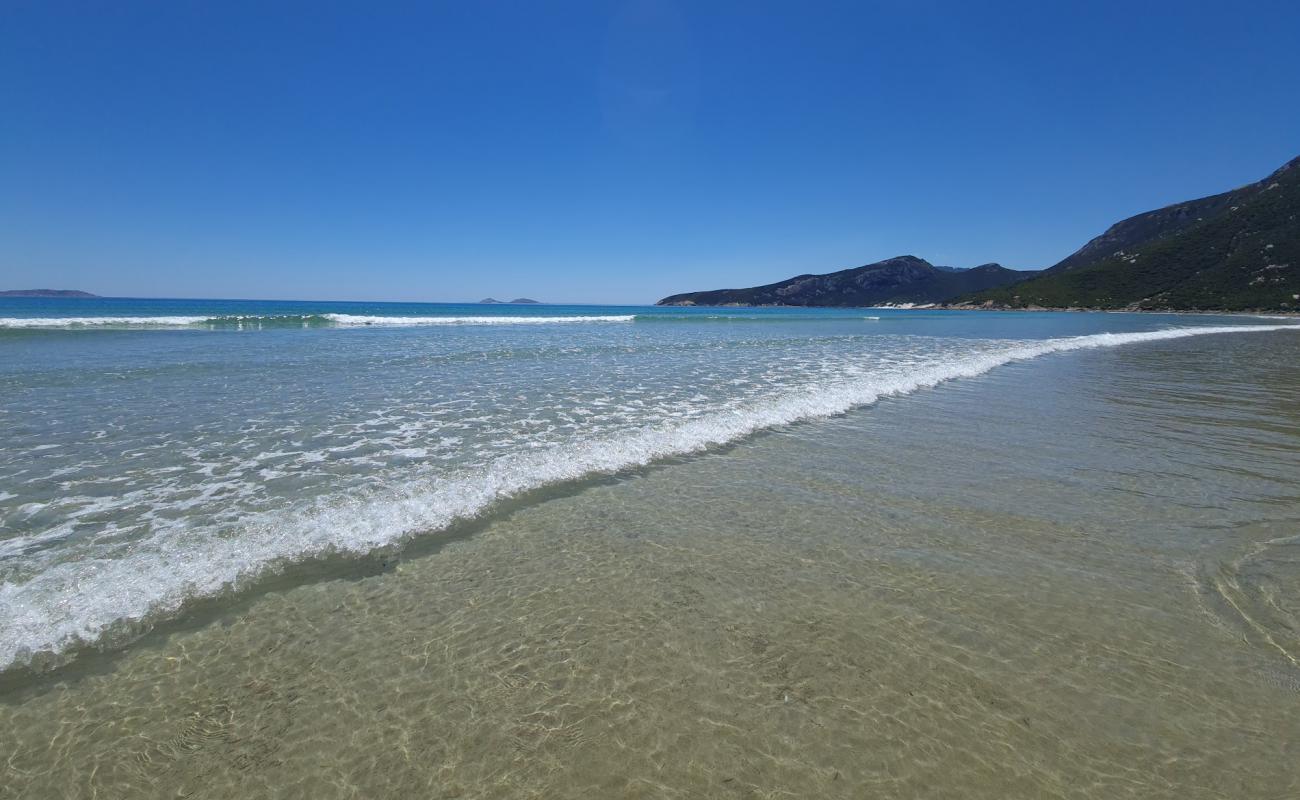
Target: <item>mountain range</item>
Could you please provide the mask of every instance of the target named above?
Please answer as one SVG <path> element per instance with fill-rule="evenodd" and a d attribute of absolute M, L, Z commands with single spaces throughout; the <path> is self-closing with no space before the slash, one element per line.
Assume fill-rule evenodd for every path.
<path fill-rule="evenodd" d="M 932 304 L 977 291 L 1019 281 L 1032 274 L 1008 269 L 993 262 L 969 269 L 936 266 L 913 255 L 904 255 L 867 265 L 822 275 L 806 274 L 768 285 L 744 289 L 728 289 L 672 295 L 659 301 L 658 305 L 681 306 L 709 306 L 732 305 L 761 306 L 841 306 L 854 307 L 896 304 Z"/>
<path fill-rule="evenodd" d="M 843 306 L 940 304 L 960 308 L 1086 308 L 1146 310 L 1300 310 L 1300 158 L 1294 159 L 1260 181 L 1223 193 L 1172 205 L 1123 219 L 1053 266 L 1041 271 L 1014 271 L 991 263 L 967 270 L 936 266 L 914 256 L 903 256 L 822 275 L 802 275 L 765 286 L 676 294 L 658 301 L 662 305 L 754 305 Z"/>
<path fill-rule="evenodd" d="M 1300 310 L 1300 158 L 1295 158 L 1260 181 L 1220 194 L 1173 205 L 1123 220 L 1032 280 L 959 298 L 960 304 L 1015 308 L 1032 306 L 1148 310 Z"/>

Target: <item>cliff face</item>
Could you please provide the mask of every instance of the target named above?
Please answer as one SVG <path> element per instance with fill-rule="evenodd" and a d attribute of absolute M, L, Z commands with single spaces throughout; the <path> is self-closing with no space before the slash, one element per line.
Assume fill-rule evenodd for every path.
<path fill-rule="evenodd" d="M 1124 220 L 1033 280 L 974 293 L 960 299 L 967 305 L 1213 310 L 1300 310 L 1300 161 L 1297 157 L 1261 181 L 1233 191 L 1163 208 Z"/>
<path fill-rule="evenodd" d="M 661 299 L 658 304 L 682 306 L 755 305 L 856 307 L 901 303 L 923 304 L 943 302 L 963 294 L 1022 280 L 1035 274 L 1010 270 L 993 263 L 967 270 L 957 270 L 950 267 L 937 267 L 915 256 L 904 255 L 859 267 L 821 275 L 806 274 L 768 285 L 741 289 L 728 289 L 678 294 Z"/>

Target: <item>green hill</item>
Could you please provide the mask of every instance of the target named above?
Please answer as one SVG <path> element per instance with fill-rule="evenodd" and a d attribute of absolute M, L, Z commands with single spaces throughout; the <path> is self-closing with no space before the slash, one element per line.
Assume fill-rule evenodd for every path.
<path fill-rule="evenodd" d="M 678 294 L 659 300 L 658 305 L 681 306 L 811 306 L 858 307 L 887 304 L 929 304 L 947 301 L 969 292 L 1022 280 L 1028 273 L 1011 270 L 996 264 L 986 264 L 970 269 L 937 267 L 920 258 L 905 255 L 863 266 L 820 275 L 806 274 L 768 285 L 741 289 L 728 289 Z"/>
<path fill-rule="evenodd" d="M 1132 309 L 1243 310 L 1300 310 L 1300 161 L 1297 157 L 1260 182 L 1227 193 L 1171 206 L 1122 221 L 1075 253 L 1034 279 L 964 295 L 956 305 L 967 306 Z"/>

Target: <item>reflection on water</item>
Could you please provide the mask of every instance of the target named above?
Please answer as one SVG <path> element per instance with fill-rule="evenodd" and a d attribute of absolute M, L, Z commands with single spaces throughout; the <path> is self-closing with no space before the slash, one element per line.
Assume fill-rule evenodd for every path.
<path fill-rule="evenodd" d="M 720 452 L 562 493 L 490 521 L 437 551 L 409 555 L 383 574 L 303 584 L 235 605 L 217 622 L 144 640 L 97 669 L 74 667 L 10 692 L 0 710 L 1 796 L 24 797 L 989 797 L 1291 797 L 1300 789 L 1300 435 L 1300 389 L 1293 336 L 1207 337 L 1045 357 L 825 421 L 760 435 Z"/>

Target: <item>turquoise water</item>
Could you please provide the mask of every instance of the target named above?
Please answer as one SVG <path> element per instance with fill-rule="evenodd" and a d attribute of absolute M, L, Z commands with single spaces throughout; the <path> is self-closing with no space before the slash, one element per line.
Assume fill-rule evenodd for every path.
<path fill-rule="evenodd" d="M 195 601 L 247 592 L 288 566 L 390 551 L 535 490 L 626 470 L 742 440 L 756 432 L 820 418 L 1019 362 L 1188 337 L 1245 334 L 1294 337 L 1292 321 L 1256 317 L 915 311 L 879 309 L 730 309 L 111 299 L 75 300 L 3 299 L 0 310 L 0 669 L 61 665 L 88 647 L 117 648 L 164 621 L 183 617 Z"/>

